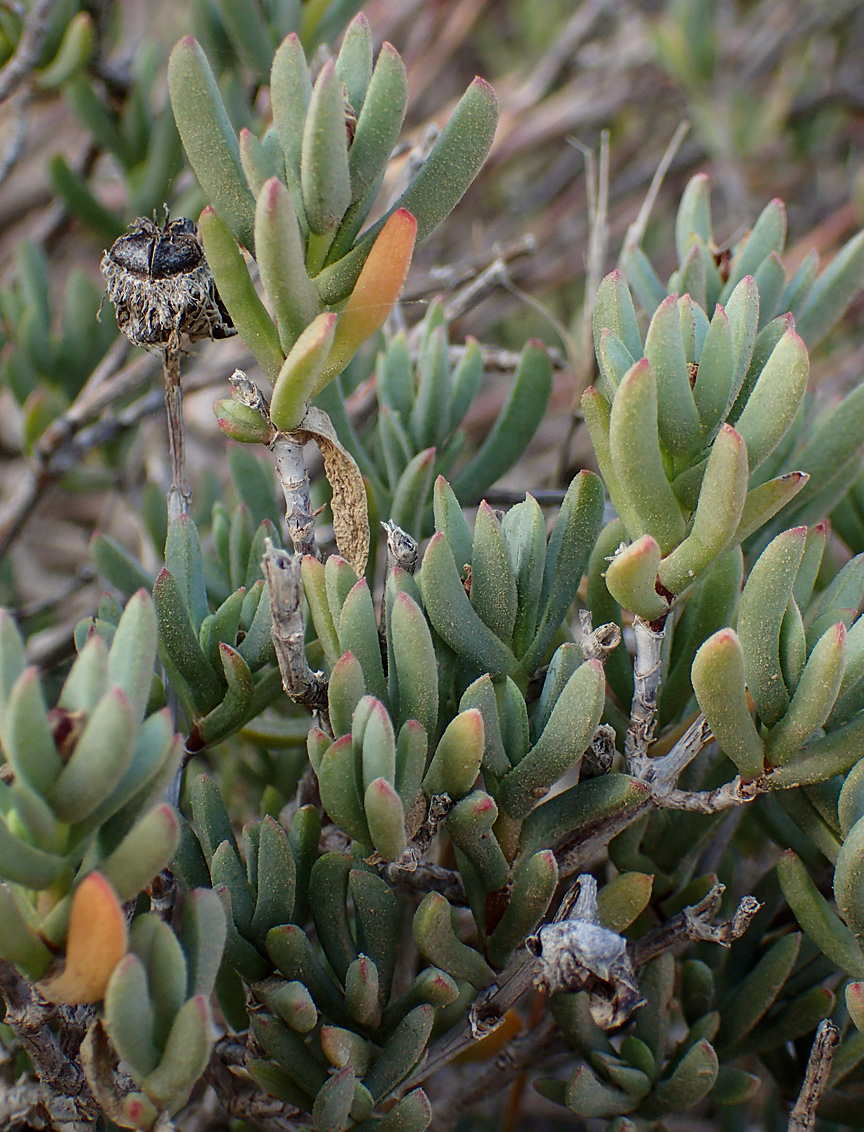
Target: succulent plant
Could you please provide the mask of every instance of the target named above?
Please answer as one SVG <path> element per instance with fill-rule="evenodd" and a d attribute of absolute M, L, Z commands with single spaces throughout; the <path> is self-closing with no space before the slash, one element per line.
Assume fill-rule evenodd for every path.
<path fill-rule="evenodd" d="M 146 713 L 154 687 L 153 669 L 157 640 L 157 620 L 149 594 L 138 592 L 111 631 L 110 648 L 101 633 L 90 634 L 66 680 L 55 707 L 47 709 L 36 670 L 26 665 L 23 643 L 8 613 L 2 619 L 3 714 L 0 730 L 11 776 L 3 783 L 2 864 L 4 916 L 0 939 L 1 954 L 42 984 L 47 997 L 66 1002 L 88 1002 L 101 998 L 114 964 L 125 951 L 126 925 L 120 906 L 138 894 L 170 861 L 178 845 L 179 827 L 175 810 L 160 800 L 179 764 L 180 746 L 166 709 Z M 65 969 L 54 975 L 55 955 L 62 951 L 69 935 Z M 91 935 L 91 917 L 104 919 L 105 929 Z"/>
<path fill-rule="evenodd" d="M 204 1077 L 231 1118 L 258 1128 L 418 1132 L 470 1123 L 475 1109 L 527 1073 L 545 1102 L 620 1132 L 694 1113 L 716 1127 L 736 1127 L 793 1102 L 791 1129 L 825 1119 L 858 1127 L 864 1073 L 864 526 L 860 520 L 864 400 L 857 386 L 834 403 L 808 391 L 809 357 L 864 284 L 864 237 L 856 235 L 822 273 L 813 256 L 787 279 L 784 208 L 773 200 L 728 255 L 714 240 L 707 181 L 702 174 L 686 185 L 674 231 L 678 264 L 665 285 L 634 237 L 592 303 L 597 380 L 583 393 L 582 412 L 600 474 L 584 468 L 564 487 L 555 515 L 530 494 L 504 512 L 483 499 L 517 462 L 549 409 L 552 363 L 540 343 L 528 342 L 487 439 L 473 452 L 465 420 L 485 377 L 478 342 L 453 351 L 443 305 L 436 302 L 412 331 L 387 333 L 373 362 L 375 409 L 362 425 L 345 407 L 360 349 L 387 326 L 418 241 L 445 219 L 482 165 L 497 119 L 492 90 L 475 79 L 411 183 L 366 228 L 404 122 L 406 69 L 385 43 L 375 60 L 365 19 L 356 16 L 336 56 L 311 54 L 353 14 L 352 4 L 197 2 L 195 19 L 216 71 L 195 39 L 175 46 L 167 75 L 179 135 L 206 201 L 197 232 L 193 220 L 141 221 L 109 260 L 126 270 L 145 258 L 135 297 L 157 301 L 155 250 L 171 232 L 185 240 L 206 275 L 208 310 L 233 323 L 267 385 L 238 370 L 214 410 L 230 447 L 236 506 L 220 498 L 165 520 L 158 491 L 147 498 L 148 545 L 140 560 L 98 533 L 90 557 L 110 591 L 75 630 L 76 657 L 60 681 L 42 683 L 8 614 L 0 615 L 0 984 L 8 1026 L 50 1089 L 80 1117 L 128 1128 L 161 1128 L 184 1110 Z M 113 336 L 53 341 L 44 262 L 23 246 L 16 284 L 0 295 L 9 343 L 4 371 L 20 403 L 55 386 L 61 413 Z M 131 176 L 155 147 L 156 125 L 146 116 L 134 161 L 123 123 L 129 110 L 105 117 L 86 65 L 47 63 L 69 98 Z M 197 336 L 199 308 L 130 337 L 140 345 Z M 269 85 L 272 126 L 246 97 L 236 98 L 241 74 L 252 91 Z M 301 448 L 321 448 L 327 487 L 309 482 Z M 840 561 L 828 514 L 853 554 Z M 237 133 L 231 114 L 245 99 L 248 125 Z M 313 505 L 329 500 L 332 540 Z M 87 37 L 88 19 L 74 17 L 74 38 Z"/>

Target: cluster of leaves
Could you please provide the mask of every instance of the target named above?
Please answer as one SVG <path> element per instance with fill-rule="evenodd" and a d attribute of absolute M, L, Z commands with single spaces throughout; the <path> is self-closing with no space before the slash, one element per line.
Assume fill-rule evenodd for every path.
<path fill-rule="evenodd" d="M 338 57 L 323 64 L 314 83 L 298 35 L 289 34 L 273 57 L 269 81 L 274 123 L 259 141 L 247 128 L 236 136 L 205 54 L 191 37 L 176 45 L 169 64 L 169 89 L 184 148 L 210 205 L 200 219 L 201 238 L 220 293 L 239 331 L 274 388 L 269 417 L 278 430 L 288 432 L 300 425 L 306 403 L 346 366 L 362 343 L 383 325 L 401 291 L 416 239 L 423 239 L 454 208 L 482 165 L 494 136 L 498 107 L 489 85 L 477 79 L 466 92 L 420 171 L 381 219 L 360 234 L 380 191 L 390 156 L 401 130 L 407 102 L 407 78 L 402 60 L 389 44 L 374 61 L 370 29 L 361 15 L 347 28 Z M 256 257 L 272 317 L 258 297 L 236 240 Z"/>
<path fill-rule="evenodd" d="M 21 241 L 16 250 L 15 281 L 0 290 L 3 354 L 1 383 L 11 392 L 22 411 L 24 443 L 29 450 L 51 421 L 67 409 L 116 338 L 116 327 L 111 319 L 100 321 L 94 331 L 93 314 L 99 307 L 101 295 L 87 273 L 81 268 L 74 268 L 68 276 L 58 321 L 52 302 L 48 261 L 41 247 L 30 241 Z M 59 320 L 59 333 L 54 330 Z"/>
<path fill-rule="evenodd" d="M 320 400 L 371 487 L 375 510 L 416 539 L 431 533 L 431 492 L 437 476 L 450 475 L 462 458 L 467 436 L 461 426 L 485 380 L 483 352 L 476 341 L 469 340 L 455 365 L 451 363 L 443 304 L 433 302 L 410 343 L 403 330 L 394 335 L 375 364 L 377 419 L 358 437 L 344 408 L 344 399 L 332 388 Z M 532 342 L 525 346 L 515 371 L 510 391 L 481 447 L 459 466 L 452 484 L 459 498 L 472 505 L 515 464 L 533 437 L 546 412 L 552 385 L 552 369 L 548 354 L 540 343 Z"/>

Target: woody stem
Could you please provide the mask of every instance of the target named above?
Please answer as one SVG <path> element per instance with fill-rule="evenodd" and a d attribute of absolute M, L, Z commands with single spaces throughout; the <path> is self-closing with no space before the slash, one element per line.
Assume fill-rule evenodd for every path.
<path fill-rule="evenodd" d="M 188 513 L 191 493 L 186 474 L 182 401 L 182 390 L 180 382 L 180 354 L 179 345 L 173 339 L 165 345 L 162 355 L 166 410 L 167 414 L 171 479 L 171 486 L 167 496 L 168 516 L 169 524 L 180 516 Z"/>

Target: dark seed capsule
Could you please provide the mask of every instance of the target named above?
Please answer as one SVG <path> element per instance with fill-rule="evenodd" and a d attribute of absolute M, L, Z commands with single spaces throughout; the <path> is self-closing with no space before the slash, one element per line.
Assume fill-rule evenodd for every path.
<path fill-rule="evenodd" d="M 128 234 L 119 238 L 103 256 L 102 270 L 121 330 L 134 344 L 145 347 L 166 345 L 185 333 L 192 340 L 205 337 L 226 338 L 236 333 L 230 316 L 221 300 L 198 238 L 195 222 L 184 217 L 170 222 L 167 216 L 162 229 L 146 217 L 137 220 Z"/>
<path fill-rule="evenodd" d="M 117 239 L 107 254 L 116 265 L 141 276 L 147 276 L 150 272 L 151 261 L 158 236 L 141 227 L 142 222 L 138 220 L 136 228 L 132 232 Z"/>
<path fill-rule="evenodd" d="M 195 237 L 181 236 L 168 232 L 157 241 L 153 247 L 150 265 L 150 273 L 153 278 L 164 278 L 189 272 L 199 265 L 203 257 L 203 250 Z"/>

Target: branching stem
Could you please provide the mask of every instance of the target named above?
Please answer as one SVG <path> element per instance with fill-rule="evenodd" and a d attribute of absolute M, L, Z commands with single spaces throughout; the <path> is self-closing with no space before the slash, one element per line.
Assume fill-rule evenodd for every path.
<path fill-rule="evenodd" d="M 744 933 L 761 905 L 754 897 L 747 895 L 741 900 L 736 911 L 729 920 L 717 923 L 713 920 L 726 887 L 718 882 L 697 904 L 688 907 L 678 914 L 644 935 L 629 948 L 634 968 L 639 969 L 665 951 L 685 941 L 702 941 L 711 942 L 727 948 Z"/>

